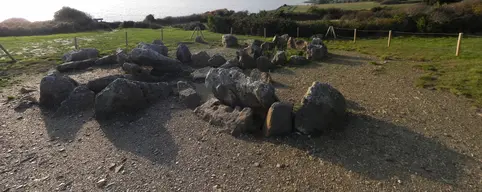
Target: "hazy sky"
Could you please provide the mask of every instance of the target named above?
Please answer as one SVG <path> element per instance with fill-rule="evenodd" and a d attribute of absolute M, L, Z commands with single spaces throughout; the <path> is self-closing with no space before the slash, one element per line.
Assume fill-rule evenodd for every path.
<path fill-rule="evenodd" d="M 274 9 L 284 4 L 295 4 L 303 2 L 303 0 L 173 0 L 81 0 L 1 0 L 2 4 L 0 7 L 0 21 L 14 17 L 24 18 L 30 21 L 40 21 L 53 19 L 54 12 L 60 9 L 64 6 L 68 6 L 88 13 L 96 17 L 101 17 L 108 21 L 131 20 L 142 20 L 147 14 L 153 14 L 157 17 L 188 15 L 194 13 L 201 13 L 215 9 L 226 8 L 238 11 L 243 10 L 248 10 L 252 12 L 256 12 L 260 10 L 269 10 Z"/>

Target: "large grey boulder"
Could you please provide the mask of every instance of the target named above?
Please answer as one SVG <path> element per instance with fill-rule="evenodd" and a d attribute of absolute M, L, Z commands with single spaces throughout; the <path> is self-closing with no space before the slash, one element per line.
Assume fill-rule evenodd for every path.
<path fill-rule="evenodd" d="M 94 65 L 97 66 L 101 66 L 112 65 L 117 64 L 117 56 L 118 55 L 115 54 L 111 55 L 105 56 L 96 60 Z"/>
<path fill-rule="evenodd" d="M 167 97 L 172 91 L 167 83 L 148 83 L 133 81 L 127 79 L 119 78 L 110 84 L 96 96 L 95 103 L 95 114 L 97 119 L 104 119 L 112 117 L 119 114 L 131 114 L 147 107 L 151 103 L 161 98 Z"/>
<path fill-rule="evenodd" d="M 275 66 L 273 64 L 269 59 L 269 58 L 265 56 L 262 56 L 260 57 L 256 60 L 257 66 L 258 69 L 263 72 L 268 72 L 273 69 L 274 69 Z"/>
<path fill-rule="evenodd" d="M 256 60 L 247 53 L 246 51 L 241 50 L 237 52 L 237 56 L 239 57 L 240 68 L 245 69 L 251 69 L 256 68 Z"/>
<path fill-rule="evenodd" d="M 300 66 L 305 65 L 309 63 L 309 59 L 308 61 L 305 57 L 297 55 L 294 55 L 290 57 L 289 64 L 293 66 Z"/>
<path fill-rule="evenodd" d="M 328 53 L 326 46 L 322 45 L 314 44 L 310 44 L 308 47 L 307 55 L 308 59 L 316 61 L 318 61 L 322 60 L 327 57 Z"/>
<path fill-rule="evenodd" d="M 272 61 L 273 64 L 276 65 L 281 66 L 286 65 L 287 61 L 287 57 L 285 52 L 283 51 L 277 51 L 277 52 L 273 58 Z"/>
<path fill-rule="evenodd" d="M 272 82 L 272 80 L 270 74 L 267 72 L 261 72 L 261 71 L 257 69 L 253 69 L 252 71 L 251 69 L 250 75 L 249 77 L 253 80 L 258 81 L 265 82 L 263 83 L 268 83 L 268 84 Z"/>
<path fill-rule="evenodd" d="M 97 49 L 93 48 L 83 48 L 85 49 L 74 50 L 67 53 L 62 56 L 62 59 L 64 62 L 79 61 L 90 59 L 94 59 L 98 57 L 99 56 L 99 52 Z"/>
<path fill-rule="evenodd" d="M 275 89 L 271 84 L 256 80 L 251 79 L 235 68 L 228 69 L 218 68 L 211 69 L 207 75 L 205 84 L 207 88 L 211 90 L 216 98 L 217 98 L 223 103 L 229 106 L 234 107 L 238 106 L 243 107 L 250 107 L 258 114 L 266 113 L 266 112 L 272 104 L 279 100 L 275 94 Z"/>
<path fill-rule="evenodd" d="M 252 109 L 248 107 L 244 108 L 238 107 L 233 108 L 225 105 L 216 98 L 212 98 L 200 106 L 195 109 L 194 112 L 197 116 L 213 125 L 223 127 L 222 132 L 226 132 L 236 137 L 244 133 L 250 133 L 256 131 L 256 126 L 254 126 L 254 115 Z"/>
<path fill-rule="evenodd" d="M 40 83 L 40 93 L 39 104 L 43 107 L 52 109 L 58 107 L 62 101 L 64 101 L 70 94 L 78 85 L 76 81 L 67 76 L 62 75 L 58 74 L 53 74 L 43 77 Z"/>
<path fill-rule="evenodd" d="M 131 51 L 129 59 L 133 62 L 140 65 L 151 66 L 156 69 L 156 71 L 168 73 L 178 73 L 183 71 L 182 67 L 182 63 L 180 61 L 167 57 L 156 52 L 150 49 L 144 49 L 136 48 Z"/>
<path fill-rule="evenodd" d="M 207 75 L 212 68 L 213 67 L 203 67 L 205 68 L 196 69 L 193 73 L 192 71 L 191 75 L 193 79 L 193 81 L 202 82 L 204 82 L 207 76 Z"/>
<path fill-rule="evenodd" d="M 187 107 L 194 110 L 197 107 L 201 104 L 201 98 L 199 94 L 192 88 L 186 88 L 188 89 L 181 90 L 179 93 L 179 98 L 182 103 Z"/>
<path fill-rule="evenodd" d="M 219 67 L 227 62 L 227 61 L 222 55 L 218 54 L 214 54 L 208 61 L 209 62 L 209 66 L 214 67 Z"/>
<path fill-rule="evenodd" d="M 107 76 L 91 80 L 87 83 L 86 87 L 95 93 L 99 93 L 100 92 L 111 83 L 117 79 L 120 78 L 124 78 L 124 75 L 109 75 L 111 76 Z"/>
<path fill-rule="evenodd" d="M 325 83 L 314 82 L 305 95 L 301 103 L 301 106 L 295 114 L 295 128 L 302 133 L 312 135 L 317 135 L 340 130 L 346 117 L 346 102 L 344 96 L 337 90 L 330 85 Z"/>
<path fill-rule="evenodd" d="M 167 57 L 168 55 L 168 48 L 162 44 L 150 44 L 141 42 L 141 43 L 138 44 L 137 48 L 143 49 L 147 49 L 152 50 L 158 53 Z"/>
<path fill-rule="evenodd" d="M 222 43 L 224 47 L 229 48 L 235 47 L 238 46 L 238 40 L 235 36 L 230 34 L 227 34 L 222 36 Z"/>
<path fill-rule="evenodd" d="M 82 70 L 86 69 L 94 65 L 96 60 L 97 59 L 86 59 L 88 60 L 77 61 L 73 61 L 65 63 L 62 64 L 57 66 L 56 69 L 60 72 L 68 72 Z"/>
<path fill-rule="evenodd" d="M 209 61 L 210 57 L 208 53 L 206 51 L 203 51 L 199 52 L 194 54 L 193 53 L 191 58 L 192 60 L 192 66 L 198 68 L 205 67 L 209 66 Z"/>
<path fill-rule="evenodd" d="M 177 48 L 176 55 L 177 59 L 183 63 L 188 63 L 192 61 L 191 59 L 192 55 L 189 49 L 186 45 L 181 43 L 182 44 L 179 44 Z"/>
<path fill-rule="evenodd" d="M 239 67 L 239 61 L 236 59 L 233 59 L 226 61 L 226 63 L 225 63 L 218 68 L 223 68 L 227 69 L 235 67 Z"/>
<path fill-rule="evenodd" d="M 70 94 L 67 99 L 64 100 L 56 112 L 56 115 L 66 115 L 78 113 L 88 109 L 91 109 L 93 106 L 95 97 L 95 93 L 84 85 L 83 85 L 76 87 Z"/>
<path fill-rule="evenodd" d="M 289 37 L 288 35 L 286 38 L 286 35 L 281 36 L 277 35 L 275 37 L 274 35 L 273 42 L 278 49 L 279 50 L 286 50 Z"/>
<path fill-rule="evenodd" d="M 267 115 L 263 129 L 263 133 L 266 137 L 275 136 L 280 136 L 287 135 L 291 133 L 293 129 L 293 105 L 289 103 L 275 102 L 270 108 Z"/>

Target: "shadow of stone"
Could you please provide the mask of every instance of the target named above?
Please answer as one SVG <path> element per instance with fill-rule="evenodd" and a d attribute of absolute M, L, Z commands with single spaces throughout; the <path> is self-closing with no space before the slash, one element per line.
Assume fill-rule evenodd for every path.
<path fill-rule="evenodd" d="M 52 139 L 58 140 L 62 142 L 68 142 L 75 139 L 77 133 L 81 128 L 85 122 L 92 118 L 94 114 L 93 110 L 84 111 L 74 115 L 67 115 L 63 116 L 55 115 L 55 111 L 50 110 L 40 107 L 42 116 L 49 138 Z"/>
<path fill-rule="evenodd" d="M 292 87 L 288 85 L 284 84 L 280 82 L 274 81 L 273 79 L 272 84 L 276 89 L 291 89 Z"/>
<path fill-rule="evenodd" d="M 331 53 L 330 53 L 328 58 L 321 63 L 333 64 L 346 65 L 352 66 L 356 66 L 365 64 L 370 61 L 371 61 L 371 59 L 360 57 L 350 56 L 346 55 L 342 55 Z"/>
<path fill-rule="evenodd" d="M 303 150 L 308 151 L 314 157 L 340 165 L 346 169 L 360 174 L 376 180 L 386 180 L 395 177 L 406 180 L 410 180 L 412 175 L 417 175 L 430 180 L 455 186 L 459 177 L 465 174 L 464 169 L 464 165 L 474 163 L 478 163 L 473 159 L 446 147 L 435 140 L 428 138 L 405 127 L 401 126 L 365 115 L 353 114 L 349 114 L 347 120 L 344 132 L 312 139 L 308 137 L 294 134 L 290 136 L 277 138 L 269 138 L 249 137 L 241 139 L 251 142 L 262 142 L 266 141 L 274 144 L 287 145 Z"/>
<path fill-rule="evenodd" d="M 107 137 L 117 148 L 145 158 L 157 164 L 172 164 L 177 156 L 178 150 L 171 135 L 165 128 L 164 124 L 168 122 L 171 117 L 170 114 L 169 103 L 167 100 L 151 105 L 148 110 L 140 111 L 135 115 L 131 116 L 120 116 L 107 120 L 98 120 L 100 127 Z"/>
<path fill-rule="evenodd" d="M 351 100 L 346 100 L 347 109 L 352 110 L 356 112 L 365 111 L 366 109 L 362 106 L 355 102 Z"/>

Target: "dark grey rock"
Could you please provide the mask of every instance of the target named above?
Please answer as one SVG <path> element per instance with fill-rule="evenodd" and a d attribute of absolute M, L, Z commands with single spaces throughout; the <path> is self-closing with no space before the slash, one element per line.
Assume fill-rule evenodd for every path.
<path fill-rule="evenodd" d="M 163 40 L 157 39 L 155 40 L 153 40 L 152 44 L 159 45 L 163 45 L 165 44 L 161 41 Z"/>
<path fill-rule="evenodd" d="M 158 71 L 168 73 L 178 73 L 183 71 L 181 66 L 182 64 L 180 61 L 173 59 L 170 58 L 160 54 L 150 49 L 144 49 L 136 48 L 131 51 L 129 59 L 133 62 L 140 65 L 151 66 L 157 70 Z"/>
<path fill-rule="evenodd" d="M 19 101 L 15 104 L 14 109 L 14 111 L 19 112 L 23 112 L 37 104 L 38 104 L 38 102 L 35 98 L 30 95 L 28 95 L 19 99 Z"/>
<path fill-rule="evenodd" d="M 88 109 L 92 109 L 94 102 L 95 97 L 95 93 L 89 89 L 85 86 L 81 85 L 81 86 L 76 87 L 70 94 L 67 99 L 64 100 L 61 104 L 56 113 L 57 116 L 62 115 L 68 115 L 78 113 Z"/>
<path fill-rule="evenodd" d="M 193 87 L 186 82 L 184 81 L 178 81 L 177 84 L 177 92 L 178 92 L 182 91 L 186 89 L 193 88 Z"/>
<path fill-rule="evenodd" d="M 95 64 L 96 59 L 86 59 L 88 60 L 77 61 L 73 61 L 65 63 L 62 64 L 57 66 L 56 69 L 60 72 L 67 72 L 81 70 L 87 69 Z"/>
<path fill-rule="evenodd" d="M 192 55 L 189 49 L 186 45 L 181 43 L 182 44 L 179 44 L 177 48 L 176 55 L 177 59 L 183 63 L 188 63 L 192 61 L 191 59 Z"/>
<path fill-rule="evenodd" d="M 273 69 L 274 69 L 275 66 L 273 64 L 269 59 L 269 58 L 265 56 L 262 56 L 260 57 L 256 60 L 257 66 L 258 69 L 263 72 L 268 72 Z"/>
<path fill-rule="evenodd" d="M 289 64 L 294 66 L 298 66 L 305 65 L 309 63 L 309 60 L 308 60 L 304 57 L 296 55 L 294 55 L 290 57 L 290 59 Z"/>
<path fill-rule="evenodd" d="M 275 65 L 281 66 L 286 65 L 287 61 L 287 57 L 285 52 L 283 51 L 278 51 L 274 57 L 273 56 L 272 63 Z"/>
<path fill-rule="evenodd" d="M 238 40 L 235 36 L 230 34 L 227 34 L 222 36 L 222 43 L 224 47 L 229 48 L 235 47 L 238 46 Z"/>
<path fill-rule="evenodd" d="M 219 67 L 219 68 L 223 68 L 227 69 L 235 67 L 239 67 L 239 61 L 236 59 L 232 59 L 230 60 L 229 60 L 224 64 Z"/>
<path fill-rule="evenodd" d="M 62 56 L 62 60 L 65 62 L 77 61 L 81 61 L 85 60 L 98 58 L 99 54 L 99 52 L 97 49 L 91 48 L 83 48 L 85 49 L 74 50 L 67 53 Z"/>
<path fill-rule="evenodd" d="M 191 109 L 195 109 L 197 107 L 201 104 L 201 98 L 199 94 L 193 89 L 192 88 L 188 88 L 179 92 L 179 96 L 180 100 L 184 103 L 185 106 Z"/>
<path fill-rule="evenodd" d="M 159 44 L 150 44 L 141 42 L 141 43 L 138 44 L 137 48 L 143 49 L 147 49 L 152 50 L 162 55 L 167 57 L 168 55 L 168 48 L 166 46 Z"/>
<path fill-rule="evenodd" d="M 76 81 L 67 76 L 57 74 L 54 74 L 43 77 L 40 83 L 40 96 L 39 103 L 42 107 L 49 108 L 57 108 L 61 102 L 65 100 L 70 94 L 78 85 Z"/>
<path fill-rule="evenodd" d="M 203 67 L 205 68 L 201 68 L 196 70 L 192 73 L 191 74 L 191 75 L 193 79 L 193 81 L 202 82 L 204 82 L 206 78 L 207 75 L 212 68 L 213 67 Z"/>
<path fill-rule="evenodd" d="M 119 49 L 116 50 L 117 62 L 117 63 L 121 65 L 128 61 L 128 57 L 129 57 L 125 52 L 125 51 L 119 48 Z"/>
<path fill-rule="evenodd" d="M 291 133 L 293 129 L 293 105 L 289 103 L 275 102 L 270 108 L 267 115 L 263 129 L 263 133 L 266 137 L 275 136 L 282 136 L 287 135 Z"/>
<path fill-rule="evenodd" d="M 314 82 L 305 95 L 301 103 L 301 106 L 295 115 L 295 128 L 302 133 L 312 135 L 316 135 L 329 133 L 333 131 L 338 131 L 342 129 L 342 125 L 346 118 L 346 102 L 344 96 L 337 90 L 328 84 L 318 82 Z"/>
<path fill-rule="evenodd" d="M 275 49 L 275 44 L 271 42 L 265 42 L 260 46 L 263 52 L 264 51 L 271 51 Z"/>
<path fill-rule="evenodd" d="M 162 80 L 162 78 L 161 77 L 152 75 L 150 71 L 136 64 L 130 63 L 124 63 L 122 66 L 122 68 L 126 73 L 132 75 L 132 80 L 146 82 L 158 82 Z"/>
<path fill-rule="evenodd" d="M 308 59 L 316 61 L 320 61 L 327 57 L 328 53 L 326 46 L 317 44 L 310 44 L 308 47 L 307 55 Z"/>
<path fill-rule="evenodd" d="M 240 68 L 245 69 L 251 69 L 256 68 L 256 60 L 247 53 L 246 51 L 241 50 L 237 52 L 237 54 L 239 58 Z"/>
<path fill-rule="evenodd" d="M 224 57 L 219 54 L 215 54 L 207 61 L 209 62 L 209 66 L 214 67 L 219 67 L 227 62 L 227 61 Z"/>
<path fill-rule="evenodd" d="M 271 83 L 271 77 L 269 73 L 267 72 L 261 72 L 261 71 L 257 69 L 252 69 L 250 73 L 250 78 L 255 81 L 260 81 L 266 83 Z"/>
<path fill-rule="evenodd" d="M 124 76 L 122 75 L 109 75 L 111 76 L 107 76 L 99 78 L 92 80 L 89 81 L 86 86 L 89 89 L 95 93 L 99 93 L 100 92 L 111 83 L 115 80 L 119 78 L 124 78 Z"/>
<path fill-rule="evenodd" d="M 192 66 L 198 68 L 205 67 L 209 66 L 209 62 L 210 56 L 205 51 L 201 51 L 201 52 L 196 53 L 192 55 Z"/>
<path fill-rule="evenodd" d="M 117 55 L 107 55 L 109 56 L 105 56 L 96 60 L 95 62 L 95 66 L 99 66 L 112 65 L 117 64 Z"/>

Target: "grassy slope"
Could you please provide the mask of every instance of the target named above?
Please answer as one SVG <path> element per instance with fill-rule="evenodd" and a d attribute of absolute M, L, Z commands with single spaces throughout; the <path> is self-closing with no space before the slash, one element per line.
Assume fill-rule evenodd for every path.
<path fill-rule="evenodd" d="M 392 59 L 404 61 L 425 61 L 415 66 L 425 70 L 426 74 L 421 77 L 416 83 L 418 86 L 431 87 L 438 89 L 448 90 L 455 94 L 466 96 L 475 100 L 477 105 L 482 106 L 482 65 L 480 65 L 482 58 L 478 50 L 482 50 L 482 38 L 464 38 L 461 47 L 461 53 L 459 57 L 455 57 L 455 48 L 457 37 L 443 38 L 400 37 L 392 39 L 391 47 L 387 49 L 387 39 L 379 39 L 357 40 L 356 44 L 350 41 L 329 41 L 328 45 L 330 49 L 338 49 L 352 51 L 357 51 L 363 53 L 377 56 L 383 59 Z"/>
<path fill-rule="evenodd" d="M 327 41 L 328 48 L 341 50 L 356 51 L 377 56 L 382 59 L 389 58 L 404 61 L 427 61 L 417 67 L 422 68 L 428 72 L 416 83 L 421 86 L 434 87 L 440 89 L 447 89 L 454 93 L 474 98 L 478 104 L 482 106 L 482 67 L 480 63 L 482 56 L 476 50 L 482 50 L 482 38 L 465 38 L 462 43 L 462 49 L 461 56 L 457 58 L 454 55 L 455 51 L 456 37 L 444 38 L 395 37 L 392 41 L 390 49 L 386 47 L 386 39 L 359 39 L 355 45 L 350 41 Z M 38 73 L 60 63 L 60 56 L 67 51 L 73 49 L 72 38 L 78 37 L 79 47 L 94 47 L 99 49 L 103 55 L 111 53 L 120 47 L 125 48 L 125 30 L 111 32 L 96 32 L 26 37 L 1 37 L 0 42 L 21 62 L 14 64 L 5 64 L 6 57 L 0 58 L 0 87 L 12 82 L 7 78 L 19 73 Z M 128 29 L 129 48 L 133 48 L 138 42 L 150 42 L 160 36 L 160 30 L 140 29 Z M 172 55 L 178 42 L 189 41 L 192 32 L 169 28 L 164 30 L 164 40 Z M 192 44 L 189 47 L 207 48 L 220 45 L 221 35 L 205 31 L 204 35 L 210 45 Z M 259 37 L 237 36 L 242 41 L 254 38 L 264 40 Z M 35 54 L 34 49 L 49 51 L 44 55 Z"/>
<path fill-rule="evenodd" d="M 412 5 L 414 4 L 405 4 L 385 5 L 381 5 L 377 2 L 355 2 L 353 3 L 346 3 L 326 4 L 320 4 L 314 5 L 320 8 L 337 8 L 349 10 L 366 10 L 370 9 L 374 7 L 385 7 L 383 6 L 390 7 L 403 7 Z M 299 12 L 305 12 L 313 5 L 296 5 L 294 11 Z"/>

